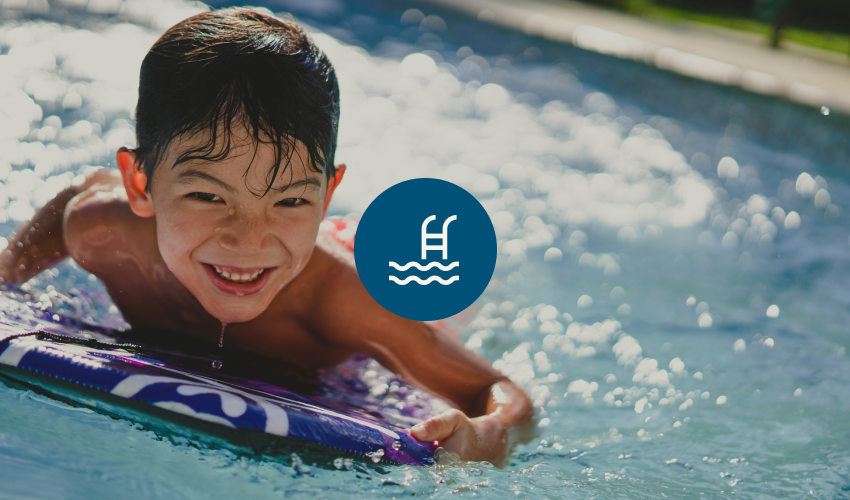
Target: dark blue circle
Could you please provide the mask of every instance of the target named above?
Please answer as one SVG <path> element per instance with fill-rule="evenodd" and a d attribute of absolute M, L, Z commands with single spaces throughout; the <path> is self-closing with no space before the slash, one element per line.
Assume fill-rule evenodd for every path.
<path fill-rule="evenodd" d="M 358 274 L 367 291 L 382 306 L 396 315 L 413 320 L 429 321 L 447 318 L 467 308 L 481 295 L 491 279 L 495 267 L 497 246 L 494 228 L 490 217 L 476 198 L 459 186 L 439 179 L 421 178 L 401 182 L 381 193 L 368 207 L 357 226 L 354 253 Z M 427 249 L 426 258 L 422 260 L 422 224 L 430 216 L 436 217 L 427 224 L 427 234 L 442 234 L 445 221 L 451 217 L 457 217 L 446 226 L 447 250 L 445 259 L 442 250 Z M 447 270 L 434 266 L 424 271 L 412 264 L 405 271 L 390 266 L 390 261 L 403 268 L 414 262 L 424 268 L 436 262 Z M 427 238 L 427 245 L 440 247 L 444 241 L 439 238 Z M 389 276 L 394 277 L 406 285 L 392 281 Z"/>

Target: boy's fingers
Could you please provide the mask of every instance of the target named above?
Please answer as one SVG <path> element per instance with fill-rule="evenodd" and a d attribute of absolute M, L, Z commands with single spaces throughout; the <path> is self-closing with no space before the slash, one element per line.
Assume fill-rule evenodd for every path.
<path fill-rule="evenodd" d="M 455 409 L 447 411 L 440 415 L 427 420 L 414 426 L 411 430 L 411 434 L 417 439 L 421 441 L 438 441 L 449 437 L 461 427 L 469 421 L 468 417 L 462 412 Z"/>

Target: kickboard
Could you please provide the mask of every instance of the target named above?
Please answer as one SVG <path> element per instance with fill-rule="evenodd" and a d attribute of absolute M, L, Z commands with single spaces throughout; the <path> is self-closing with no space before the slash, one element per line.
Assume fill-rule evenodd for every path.
<path fill-rule="evenodd" d="M 201 429 L 205 436 L 218 436 L 226 442 L 254 442 L 268 449 L 268 443 L 291 440 L 316 446 L 329 452 L 336 450 L 357 456 L 369 457 L 375 462 L 421 465 L 432 464 L 435 445 L 414 439 L 402 424 L 347 407 L 344 403 L 329 405 L 327 399 L 310 397 L 269 383 L 224 374 L 212 367 L 206 370 L 157 358 L 135 345 L 104 342 L 90 335 L 70 336 L 4 319 L 0 321 L 0 374 L 17 382 L 36 387 L 65 401 L 133 420 L 149 416 L 168 422 L 171 428 L 184 426 Z"/>

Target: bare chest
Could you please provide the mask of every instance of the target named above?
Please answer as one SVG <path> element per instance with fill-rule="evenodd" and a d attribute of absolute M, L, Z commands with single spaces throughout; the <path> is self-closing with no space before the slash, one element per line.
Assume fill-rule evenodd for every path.
<path fill-rule="evenodd" d="M 109 293 L 127 321 L 136 329 L 167 331 L 188 341 L 197 340 L 200 344 L 215 345 L 222 341 L 223 351 L 236 350 L 255 354 L 307 370 L 313 370 L 333 366 L 347 360 L 354 352 L 348 349 L 329 343 L 316 334 L 302 318 L 309 315 L 310 311 L 301 310 L 310 306 L 287 296 L 294 292 L 283 292 L 263 314 L 251 321 L 227 325 L 222 332 L 222 324 L 205 310 L 188 291 L 181 292 L 179 282 L 171 283 L 169 277 L 164 277 L 165 282 L 151 281 L 141 273 L 134 276 L 132 271 L 123 275 L 121 280 L 112 283 L 108 278 L 103 280 Z"/>

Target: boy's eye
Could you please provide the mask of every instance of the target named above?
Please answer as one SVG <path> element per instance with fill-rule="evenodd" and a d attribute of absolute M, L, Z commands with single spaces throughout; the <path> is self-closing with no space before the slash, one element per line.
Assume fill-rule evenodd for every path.
<path fill-rule="evenodd" d="M 209 202 L 213 202 L 222 201 L 221 197 L 217 195 L 209 193 L 195 192 L 188 195 L 190 198 L 194 198 L 202 201 Z"/>
<path fill-rule="evenodd" d="M 302 198 L 288 198 L 278 202 L 279 205 L 291 207 L 300 205 L 306 203 L 306 200 Z"/>

